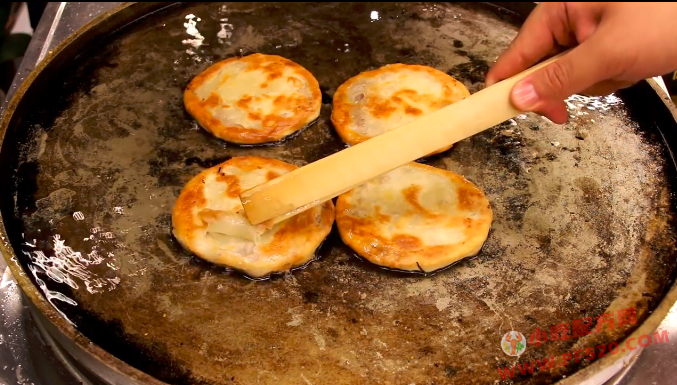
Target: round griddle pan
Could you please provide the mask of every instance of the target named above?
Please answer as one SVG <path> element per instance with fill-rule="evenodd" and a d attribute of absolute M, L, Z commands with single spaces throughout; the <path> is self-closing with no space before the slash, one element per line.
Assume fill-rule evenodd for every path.
<path fill-rule="evenodd" d="M 461 174 L 486 191 L 496 217 L 482 253 L 430 277 L 385 271 L 359 260 L 333 231 L 308 267 L 258 283 L 193 257 L 171 237 L 170 212 L 182 186 L 201 170 L 235 156 L 252 155 L 276 158 L 301 166 L 344 148 L 329 120 L 332 96 L 341 83 L 360 72 L 395 62 L 430 65 L 460 79 L 473 93 L 482 88 L 487 67 L 509 44 L 533 4 L 417 3 L 216 3 L 198 4 L 138 3 L 126 5 L 90 23 L 58 47 L 31 74 L 11 102 L 2 121 L 3 138 L 0 164 L 3 253 L 18 281 L 52 334 L 82 363 L 111 383 L 178 384 L 319 384 L 574 383 L 605 380 L 637 351 L 607 355 L 501 380 L 497 369 L 652 333 L 675 301 L 675 165 L 669 148 L 677 144 L 676 113 L 647 81 L 607 98 L 571 98 L 571 121 L 561 127 L 529 113 L 461 142 L 447 152 L 423 161 Z M 211 137 L 184 111 L 181 93 L 194 76 L 218 60 L 256 52 L 280 55 L 305 66 L 319 81 L 323 94 L 322 114 L 317 122 L 289 140 L 273 146 L 241 147 Z M 528 345 L 521 357 L 507 356 L 501 348 L 501 337 L 512 329 L 528 337 L 535 330 L 580 320 L 596 331 L 598 316 L 629 308 L 636 309 L 637 323 L 608 325 L 589 335 Z"/>

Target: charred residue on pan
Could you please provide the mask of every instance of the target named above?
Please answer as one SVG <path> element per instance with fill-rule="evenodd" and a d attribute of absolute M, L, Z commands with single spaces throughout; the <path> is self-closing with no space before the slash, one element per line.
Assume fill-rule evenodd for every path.
<path fill-rule="evenodd" d="M 535 329 L 602 314 L 608 308 L 638 306 L 640 321 L 661 296 L 674 268 L 674 202 L 670 202 L 668 180 L 673 171 L 659 139 L 640 132 L 654 130 L 641 116 L 629 120 L 622 104 L 603 111 L 575 105 L 572 123 L 557 127 L 534 115 L 523 116 L 461 142 L 445 153 L 421 161 L 460 173 L 484 190 L 494 209 L 494 225 L 481 253 L 429 278 L 387 272 L 356 260 L 334 229 L 318 253 L 319 260 L 297 271 L 257 283 L 193 257 L 171 237 L 170 213 L 179 191 L 200 170 L 233 156 L 250 155 L 274 157 L 300 166 L 345 148 L 330 123 L 331 96 L 342 82 L 360 72 L 398 61 L 431 65 L 453 75 L 476 92 L 486 67 L 516 34 L 512 16 L 477 4 L 296 4 L 238 3 L 185 5 L 148 18 L 122 30 L 110 44 L 100 44 L 41 90 L 60 90 L 52 107 L 38 110 L 16 130 L 19 158 L 14 190 L 18 207 L 13 245 L 22 231 L 49 254 L 53 235 L 60 234 L 72 249 L 88 254 L 90 230 L 100 226 L 115 237 L 104 248 L 116 270 L 100 265 L 87 268 L 103 278 L 120 277 L 117 288 L 92 294 L 83 288 L 62 291 L 78 302 L 78 307 L 56 303 L 91 339 L 129 363 L 171 383 L 315 383 L 334 378 L 347 383 L 470 383 L 495 383 L 498 368 L 513 362 L 500 349 L 500 337 L 511 329 L 527 335 Z M 320 81 L 324 106 L 317 122 L 281 145 L 243 148 L 224 143 L 198 127 L 182 106 L 182 91 L 192 77 L 220 59 L 255 52 L 278 54 L 302 64 Z M 569 351 L 571 341 L 551 341 L 539 347 L 529 346 L 522 359 L 535 360 Z M 527 384 L 550 383 L 575 367 L 516 378 Z M 196 27 L 205 39 L 197 48 L 182 42 L 191 38 L 185 27 L 189 13 L 201 18 Z M 628 330 L 576 340 L 587 347 L 611 341 Z M 226 22 L 232 35 L 220 42 L 218 34 Z M 82 222 L 72 219 L 74 209 L 85 214 Z M 63 288 L 41 275 L 55 291 Z M 584 140 L 576 138 L 582 127 L 588 132 Z"/>
<path fill-rule="evenodd" d="M 483 83 L 487 73 L 489 70 L 489 63 L 485 60 L 479 58 L 462 50 L 455 50 L 456 54 L 469 58 L 467 63 L 458 64 L 448 71 L 449 75 L 459 79 L 463 79 L 468 81 L 474 86 L 471 88 L 477 88 L 477 83 Z M 454 40 L 454 46 L 458 45 Z M 471 91 L 476 91 L 479 89 L 474 89 Z"/>
<path fill-rule="evenodd" d="M 202 159 L 198 157 L 191 157 L 185 160 L 184 164 L 189 167 L 195 164 L 199 165 L 202 168 L 209 168 L 213 167 L 232 158 L 226 155 L 226 157 L 214 158 Z"/>

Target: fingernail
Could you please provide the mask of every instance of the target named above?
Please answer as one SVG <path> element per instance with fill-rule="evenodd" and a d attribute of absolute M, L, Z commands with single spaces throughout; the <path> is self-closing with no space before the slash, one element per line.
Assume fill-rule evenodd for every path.
<path fill-rule="evenodd" d="M 530 110 L 535 107 L 538 102 L 538 96 L 535 89 L 533 85 L 530 81 L 526 80 L 517 84 L 513 90 L 512 94 L 514 103 L 516 108 L 525 111 Z"/>

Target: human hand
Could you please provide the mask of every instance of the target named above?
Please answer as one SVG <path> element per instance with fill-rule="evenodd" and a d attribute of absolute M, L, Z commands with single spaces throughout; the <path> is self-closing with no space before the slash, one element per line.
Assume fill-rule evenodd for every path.
<path fill-rule="evenodd" d="M 499 58 L 487 75 L 486 82 L 487 86 L 514 75 L 532 66 L 547 56 L 569 47 L 575 47 L 558 61 L 528 76 L 516 84 L 511 93 L 511 101 L 518 110 L 533 111 L 545 116 L 556 123 L 565 123 L 568 116 L 563 100 L 576 93 L 591 95 L 605 95 L 650 77 L 659 76 L 677 69 L 677 3 L 616 3 L 541 3 L 535 8 L 510 46 Z"/>

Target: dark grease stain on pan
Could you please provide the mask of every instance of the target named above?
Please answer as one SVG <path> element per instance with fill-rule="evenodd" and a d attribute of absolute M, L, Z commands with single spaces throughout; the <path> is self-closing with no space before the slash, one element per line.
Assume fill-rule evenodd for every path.
<path fill-rule="evenodd" d="M 481 253 L 429 278 L 386 272 L 358 260 L 333 230 L 315 260 L 303 269 L 258 283 L 190 256 L 171 236 L 171 209 L 183 185 L 202 169 L 234 156 L 251 155 L 277 158 L 300 166 L 345 148 L 330 124 L 331 97 L 340 83 L 361 72 L 394 62 L 427 64 L 458 77 L 473 93 L 481 89 L 483 73 L 517 33 L 517 17 L 485 5 L 438 3 L 333 3 L 303 4 L 240 3 L 182 5 L 148 17 L 97 43 L 42 89 L 52 92 L 15 130 L 16 146 L 2 148 L 5 161 L 14 150 L 13 198 L 3 200 L 3 217 L 22 265 L 35 267 L 52 301 L 91 340 L 133 366 L 171 384 L 291 384 L 496 383 L 498 369 L 516 362 L 501 351 L 500 338 L 511 329 L 528 336 L 533 330 L 635 306 L 640 323 L 661 297 L 675 267 L 674 183 L 674 167 L 648 115 L 629 115 L 627 106 L 616 98 L 571 100 L 571 123 L 558 127 L 534 115 L 523 116 L 456 144 L 451 150 L 424 162 L 460 173 L 485 191 L 494 209 L 493 229 Z M 255 52 L 281 55 L 299 63 L 316 76 L 324 94 L 320 119 L 296 136 L 276 146 L 243 148 L 220 141 L 199 128 L 182 106 L 182 90 L 194 76 L 218 60 Z M 626 327 L 574 339 L 528 346 L 520 361 L 535 360 L 617 340 L 631 331 Z M 585 365 L 589 362 L 516 377 L 512 382 L 547 385 Z"/>

